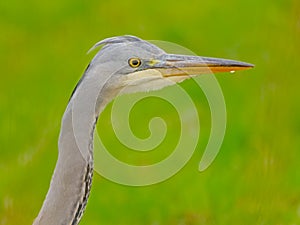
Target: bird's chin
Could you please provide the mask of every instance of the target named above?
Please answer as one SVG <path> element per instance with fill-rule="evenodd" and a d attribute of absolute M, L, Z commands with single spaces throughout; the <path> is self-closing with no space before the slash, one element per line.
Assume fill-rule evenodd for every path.
<path fill-rule="evenodd" d="M 167 79 L 175 83 L 179 83 L 184 81 L 193 77 L 195 77 L 198 75 L 182 75 L 178 76 L 170 76 L 163 79 Z"/>
<path fill-rule="evenodd" d="M 149 77 L 147 78 L 141 78 L 138 80 L 133 80 L 126 82 L 126 86 L 125 84 L 120 93 L 128 93 L 147 92 L 157 90 L 159 90 L 163 88 L 169 86 L 174 85 L 177 83 L 168 78 Z"/>
<path fill-rule="evenodd" d="M 120 93 L 121 94 L 129 93 L 146 92 L 150 91 L 159 90 L 165 87 L 174 85 L 183 81 L 187 79 L 191 78 L 191 76 L 184 75 L 180 76 L 172 76 L 166 77 L 162 75 L 162 73 L 157 70 L 153 69 L 149 70 L 141 71 L 127 75 L 126 76 L 123 81 L 123 87 Z"/>

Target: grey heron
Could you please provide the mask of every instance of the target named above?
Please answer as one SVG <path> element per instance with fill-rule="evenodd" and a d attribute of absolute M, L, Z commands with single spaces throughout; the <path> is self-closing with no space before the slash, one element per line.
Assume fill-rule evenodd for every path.
<path fill-rule="evenodd" d="M 126 93 L 141 92 L 159 89 L 185 80 L 189 78 L 200 74 L 212 72 L 228 72 L 253 68 L 252 64 L 238 61 L 216 58 L 185 55 L 168 54 L 158 47 L 148 42 L 134 36 L 127 35 L 108 38 L 97 43 L 94 47 L 103 46 L 90 63 L 72 94 L 62 119 L 58 148 L 59 152 L 57 163 L 52 177 L 49 189 L 40 211 L 33 224 L 36 225 L 78 225 L 86 206 L 91 187 L 93 174 L 93 134 L 95 125 L 98 117 L 108 103 L 116 97 L 122 88 L 126 87 Z M 95 112 L 92 117 L 86 118 L 83 112 L 78 123 L 88 123 L 89 131 L 91 133 L 86 136 L 88 140 L 82 140 L 84 144 L 78 147 L 78 138 L 86 139 L 83 136 L 75 137 L 73 130 L 72 109 L 77 104 L 81 104 L 84 109 L 86 101 L 76 101 L 78 97 L 78 93 L 81 89 L 87 89 L 94 90 L 97 95 L 95 106 Z"/>

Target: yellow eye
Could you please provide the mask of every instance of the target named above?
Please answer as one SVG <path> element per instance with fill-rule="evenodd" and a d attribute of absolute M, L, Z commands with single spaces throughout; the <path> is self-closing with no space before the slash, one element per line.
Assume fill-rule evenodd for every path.
<path fill-rule="evenodd" d="M 133 68 L 136 68 L 140 66 L 141 64 L 141 60 L 138 58 L 131 58 L 128 60 L 128 64 Z"/>

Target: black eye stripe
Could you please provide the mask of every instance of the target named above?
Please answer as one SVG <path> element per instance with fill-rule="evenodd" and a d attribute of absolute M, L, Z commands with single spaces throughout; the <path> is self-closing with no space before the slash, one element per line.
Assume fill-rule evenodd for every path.
<path fill-rule="evenodd" d="M 132 67 L 135 68 L 140 66 L 141 64 L 141 60 L 138 58 L 131 58 L 128 60 L 128 64 Z"/>

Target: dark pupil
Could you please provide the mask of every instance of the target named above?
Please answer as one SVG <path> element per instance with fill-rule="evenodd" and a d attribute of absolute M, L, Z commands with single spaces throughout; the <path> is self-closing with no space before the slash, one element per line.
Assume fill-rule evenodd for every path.
<path fill-rule="evenodd" d="M 133 66 L 137 66 L 139 63 L 139 61 L 137 60 L 132 60 L 132 64 Z"/>

